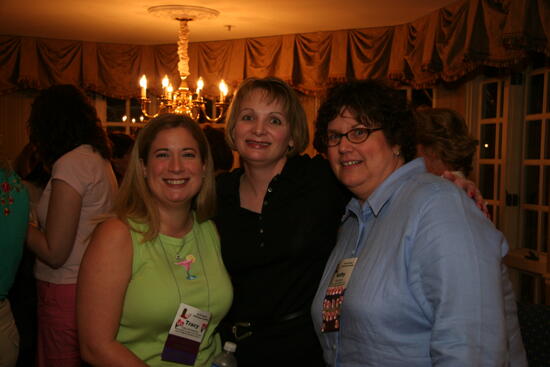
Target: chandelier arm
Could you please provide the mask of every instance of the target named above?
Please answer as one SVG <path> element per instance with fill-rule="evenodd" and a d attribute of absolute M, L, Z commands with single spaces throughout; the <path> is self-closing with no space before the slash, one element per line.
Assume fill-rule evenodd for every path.
<path fill-rule="evenodd" d="M 200 116 L 200 110 L 197 110 L 195 109 L 196 112 L 191 114 L 190 118 L 191 117 L 194 120 L 198 122 L 198 120 Z"/>
<path fill-rule="evenodd" d="M 215 117 L 210 117 L 208 113 L 206 111 L 205 104 L 201 104 L 201 110 L 207 121 L 212 122 L 218 122 L 221 118 L 223 116 L 224 110 L 224 104 L 222 103 L 216 103 L 215 105 L 216 107 L 215 112 L 218 111 L 219 109 L 219 115 L 218 113 L 216 117 L 216 113 L 215 113 Z"/>
<path fill-rule="evenodd" d="M 142 98 L 140 99 L 141 105 L 141 111 L 144 116 L 149 119 L 157 117 L 159 113 L 151 114 L 148 111 L 148 107 L 150 104 L 150 100 L 146 98 Z"/>

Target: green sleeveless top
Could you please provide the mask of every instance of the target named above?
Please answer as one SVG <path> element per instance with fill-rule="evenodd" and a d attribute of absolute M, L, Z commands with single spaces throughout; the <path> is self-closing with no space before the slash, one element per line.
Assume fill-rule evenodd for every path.
<path fill-rule="evenodd" d="M 129 220 L 133 245 L 133 261 L 132 276 L 125 295 L 119 330 L 116 339 L 150 366 L 182 366 L 182 364 L 162 361 L 161 354 L 171 325 L 181 302 L 211 313 L 211 319 L 200 347 L 195 366 L 210 366 L 212 359 L 221 349 L 221 342 L 219 336 L 215 331 L 216 327 L 229 310 L 232 300 L 232 288 L 230 279 L 221 258 L 219 237 L 213 223 L 209 220 L 199 224 L 195 219 L 192 231 L 183 238 L 174 238 L 160 234 L 154 240 L 142 243 L 142 234 L 148 226 Z M 186 259 L 192 261 L 188 271 L 182 266 L 175 263 Z"/>

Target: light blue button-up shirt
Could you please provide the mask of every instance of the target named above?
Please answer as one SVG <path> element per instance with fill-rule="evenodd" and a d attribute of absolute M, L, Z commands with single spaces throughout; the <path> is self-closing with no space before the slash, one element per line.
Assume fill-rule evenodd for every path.
<path fill-rule="evenodd" d="M 448 181 L 427 173 L 423 161 L 419 158 L 399 168 L 378 187 L 363 205 L 355 198 L 348 204 L 336 246 L 328 262 L 312 307 L 313 320 L 323 348 L 325 361 L 332 366 L 346 367 L 357 366 L 503 366 L 527 366 L 518 324 L 514 297 L 505 267 L 501 261 L 508 248 L 505 238 L 481 212 L 467 195 Z M 320 333 L 322 304 L 328 286 L 338 263 L 344 258 L 359 257 L 344 295 L 339 332 Z"/>

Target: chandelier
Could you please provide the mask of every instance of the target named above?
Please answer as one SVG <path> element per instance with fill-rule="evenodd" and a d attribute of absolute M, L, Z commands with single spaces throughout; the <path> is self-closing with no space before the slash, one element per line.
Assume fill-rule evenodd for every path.
<path fill-rule="evenodd" d="M 139 81 L 141 110 L 144 116 L 151 119 L 162 113 L 168 113 L 185 114 L 196 120 L 202 115 L 210 122 L 215 122 L 219 121 L 228 105 L 226 98 L 228 93 L 228 87 L 222 79 L 219 85 L 219 97 L 215 98 L 214 106 L 211 117 L 206 108 L 206 101 L 202 93 L 204 82 L 202 78 L 198 79 L 196 88 L 193 92 L 189 87 L 187 78 L 190 74 L 189 69 L 189 58 L 188 54 L 189 32 L 188 22 L 196 20 L 216 17 L 220 13 L 213 9 L 203 7 L 183 5 L 162 5 L 148 8 L 149 13 L 161 16 L 167 16 L 179 22 L 178 47 L 178 71 L 180 78 L 179 88 L 176 90 L 166 74 L 162 80 L 162 94 L 156 100 L 155 114 L 150 112 L 152 101 L 147 96 L 147 79 L 144 74 Z"/>

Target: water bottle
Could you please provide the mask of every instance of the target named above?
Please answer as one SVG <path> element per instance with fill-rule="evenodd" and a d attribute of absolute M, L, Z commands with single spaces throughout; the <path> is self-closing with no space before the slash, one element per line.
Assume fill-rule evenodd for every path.
<path fill-rule="evenodd" d="M 232 342 L 226 341 L 223 348 L 223 351 L 218 354 L 214 359 L 211 366 L 214 367 L 237 367 L 237 361 L 233 353 L 235 352 L 236 348 L 236 344 Z"/>

